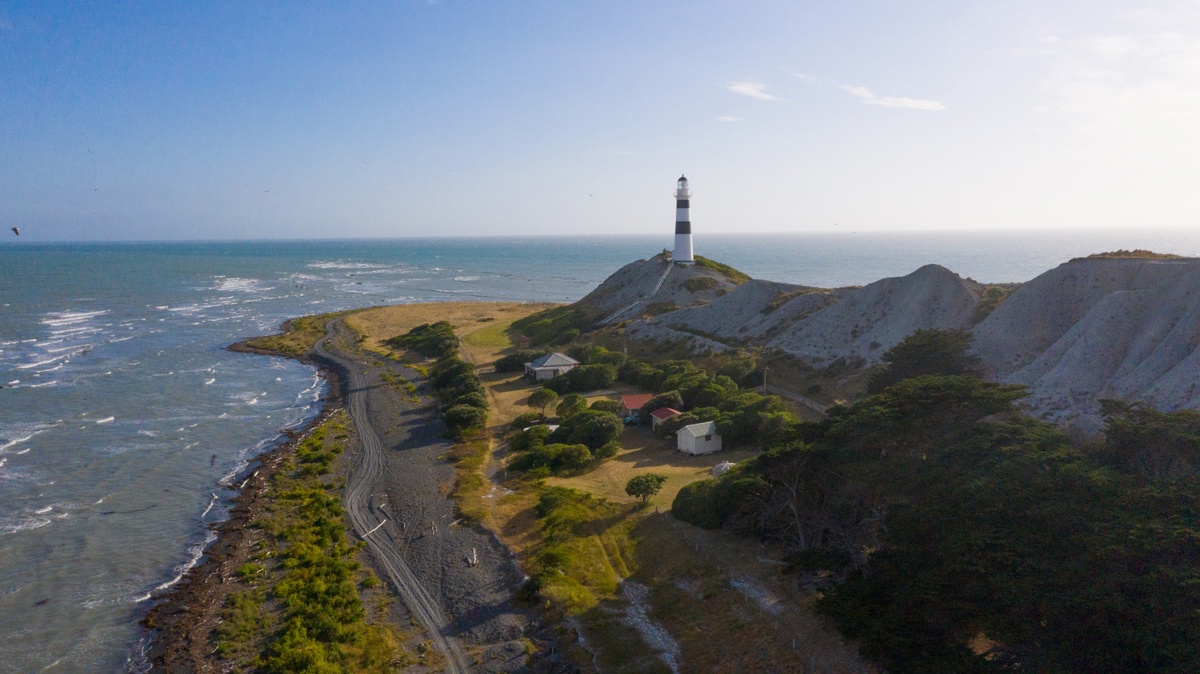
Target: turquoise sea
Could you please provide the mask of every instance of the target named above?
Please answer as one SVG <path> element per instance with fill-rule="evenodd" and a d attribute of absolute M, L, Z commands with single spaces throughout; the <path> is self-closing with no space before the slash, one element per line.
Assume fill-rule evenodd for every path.
<path fill-rule="evenodd" d="M 657 236 L 508 238 L 198 243 L 36 244 L 12 241 L 0 246 L 0 582 L 0 672 L 89 672 L 139 670 L 143 635 L 137 625 L 158 592 L 171 586 L 199 557 L 250 459 L 276 442 L 281 430 L 301 425 L 315 415 L 324 386 L 312 368 L 290 361 L 230 353 L 224 347 L 246 337 L 272 332 L 287 317 L 376 304 L 474 300 L 573 301 L 585 294 L 621 265 L 656 253 L 672 242 L 670 232 Z M 818 286 L 855 285 L 904 274 L 932 261 L 980 281 L 1024 281 L 1073 257 L 1116 248 L 1142 248 L 1200 256 L 1200 232 L 1134 229 L 1121 231 L 750 235 L 696 235 L 696 253 L 733 265 L 755 277 Z"/>

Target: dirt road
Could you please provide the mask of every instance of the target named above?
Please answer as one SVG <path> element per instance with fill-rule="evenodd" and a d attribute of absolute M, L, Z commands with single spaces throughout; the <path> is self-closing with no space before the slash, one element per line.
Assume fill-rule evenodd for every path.
<path fill-rule="evenodd" d="M 485 530 L 455 525 L 454 505 L 443 495 L 443 487 L 454 479 L 453 469 L 441 458 L 451 447 L 443 438 L 444 428 L 434 406 L 428 402 L 429 390 L 417 389 L 425 402 L 411 403 L 384 382 L 385 373 L 417 382 L 416 374 L 400 364 L 359 349 L 354 335 L 339 319 L 326 324 L 327 334 L 313 349 L 313 355 L 343 372 L 344 397 L 359 440 L 350 458 L 353 466 L 347 484 L 345 506 L 356 533 L 365 541 L 373 564 L 392 586 L 417 624 L 428 634 L 434 648 L 445 657 L 444 671 L 465 674 L 472 671 L 510 671 L 527 665 L 522 641 L 531 620 L 512 604 L 512 595 L 522 578 L 508 551 Z"/>

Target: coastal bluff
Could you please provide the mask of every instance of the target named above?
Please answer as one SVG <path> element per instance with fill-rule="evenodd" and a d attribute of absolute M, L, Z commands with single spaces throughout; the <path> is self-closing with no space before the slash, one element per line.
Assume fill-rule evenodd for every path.
<path fill-rule="evenodd" d="M 1200 259 L 1145 255 L 1137 256 L 1104 255 L 1071 260 L 1003 293 L 936 264 L 926 265 L 905 276 L 883 279 L 864 286 L 828 289 L 753 279 L 712 268 L 672 266 L 663 256 L 626 265 L 577 304 L 605 323 L 623 325 L 627 336 L 639 340 L 687 342 L 696 351 L 723 351 L 750 346 L 777 349 L 818 368 L 838 361 L 863 370 L 879 363 L 882 353 L 918 329 L 969 329 L 988 379 L 1029 386 L 1031 412 L 1061 425 L 1093 429 L 1099 426 L 1099 398 L 1119 398 L 1146 402 L 1160 409 L 1200 408 Z"/>

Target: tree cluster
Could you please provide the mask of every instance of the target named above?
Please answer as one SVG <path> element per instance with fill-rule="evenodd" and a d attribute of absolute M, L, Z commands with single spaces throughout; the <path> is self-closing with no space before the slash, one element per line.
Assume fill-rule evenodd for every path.
<path fill-rule="evenodd" d="M 617 379 L 617 371 L 614 366 L 602 363 L 582 364 L 573 368 L 564 374 L 545 382 L 545 387 L 556 391 L 561 394 L 572 392 L 585 392 L 603 389 L 611 385 Z"/>
<path fill-rule="evenodd" d="M 450 437 L 458 439 L 471 432 L 479 430 L 486 426 L 489 407 L 485 390 L 473 366 L 463 361 L 459 355 L 457 339 L 449 322 L 441 321 L 436 323 L 420 325 L 405 334 L 387 341 L 391 346 L 413 349 L 424 355 L 439 358 L 429 370 L 429 378 L 442 407 L 442 415 Z"/>
<path fill-rule="evenodd" d="M 872 374 L 868 381 L 867 389 L 869 393 L 877 393 L 904 379 L 929 375 L 978 375 L 980 368 L 979 357 L 968 353 L 974 335 L 966 330 L 921 329 L 914 332 L 880 356 L 886 367 Z"/>
<path fill-rule="evenodd" d="M 904 380 L 849 407 L 835 408 L 823 422 L 797 424 L 790 440 L 721 477 L 685 486 L 672 505 L 676 516 L 701 526 L 726 526 L 789 546 L 809 572 L 842 574 L 847 580 L 826 592 L 818 605 L 891 672 L 1033 671 L 1200 672 L 1200 507 L 1200 481 L 1193 470 L 1200 452 L 1200 416 L 1193 412 L 1163 413 L 1138 405 L 1107 403 L 1106 440 L 1101 447 L 1075 446 L 1063 432 L 1018 412 L 1024 389 L 965 376 L 924 376 Z M 967 646 L 982 633 L 992 648 L 979 656 Z"/>
<path fill-rule="evenodd" d="M 613 426 L 607 419 L 598 416 L 589 419 L 585 418 L 571 425 L 564 424 L 552 432 L 547 425 L 535 425 L 524 431 L 518 431 L 509 439 L 509 449 L 518 455 L 507 464 L 509 469 L 530 472 L 533 476 L 577 472 L 600 460 L 614 456 L 620 448 L 615 439 L 619 432 L 619 420 L 616 435 L 612 433 Z M 573 420 L 593 413 L 589 411 L 573 415 Z M 601 412 L 593 412 L 597 415 L 608 414 Z"/>
<path fill-rule="evenodd" d="M 777 397 L 741 389 L 729 374 L 710 374 L 689 361 L 675 360 L 656 363 L 630 359 L 617 372 L 621 381 L 659 393 L 642 408 L 643 419 L 648 422 L 650 413 L 663 407 L 670 407 L 684 413 L 660 423 L 656 431 L 659 437 L 669 437 L 685 425 L 714 420 L 726 446 L 745 444 L 768 447 L 786 438 L 797 419 L 786 403 Z"/>
<path fill-rule="evenodd" d="M 495 363 L 495 371 L 500 373 L 523 372 L 525 364 L 533 361 L 549 353 L 543 350 L 525 349 L 521 349 L 513 352 L 498 359 Z"/>

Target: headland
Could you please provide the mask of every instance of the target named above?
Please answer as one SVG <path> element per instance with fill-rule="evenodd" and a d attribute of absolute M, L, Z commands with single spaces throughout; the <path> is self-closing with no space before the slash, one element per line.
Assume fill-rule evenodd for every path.
<path fill-rule="evenodd" d="M 843 636 L 813 610 L 824 594 L 862 573 L 873 550 L 898 546 L 866 523 L 888 516 L 885 501 L 852 525 L 832 517 L 817 540 L 805 538 L 811 512 L 776 531 L 751 525 L 740 505 L 731 479 L 711 480 L 714 459 L 676 455 L 655 433 L 634 424 L 594 447 L 568 421 L 582 410 L 611 415 L 626 394 L 675 392 L 688 415 L 718 415 L 734 447 L 719 458 L 740 467 L 731 474 L 783 489 L 787 479 L 770 472 L 791 464 L 794 442 L 829 443 L 828 407 L 856 412 L 883 399 L 867 395 L 869 382 L 913 333 L 964 333 L 991 389 L 955 380 L 961 397 L 997 395 L 994 412 L 1004 417 L 1024 384 L 1033 392 L 1030 409 L 1049 421 L 1093 432 L 1100 424 L 1102 395 L 1144 400 L 1166 410 L 1196 408 L 1196 390 L 1172 383 L 1194 377 L 1200 261 L 1126 251 L 1070 261 L 1024 284 L 981 284 L 935 265 L 861 287 L 824 289 L 757 280 L 699 256 L 693 266 L 674 265 L 666 255 L 630 263 L 574 305 L 403 305 L 291 322 L 289 336 L 236 348 L 314 358 L 341 383 L 325 414 L 359 394 L 347 451 L 326 491 L 342 500 L 366 562 L 400 602 L 387 609 L 382 589 L 371 620 L 388 625 L 395 660 L 421 671 L 683 671 L 680 666 L 878 671 L 843 637 L 857 634 L 843 623 Z M 292 442 L 263 457 L 207 559 L 148 620 L 162 630 L 164 649 L 190 659 L 189 668 L 206 672 L 213 664 L 213 620 L 229 613 L 227 584 L 264 539 L 247 532 L 282 458 L 297 449 Z M 599 387 L 564 377 L 561 403 L 575 395 L 583 408 L 557 406 L 561 431 L 529 434 L 545 415 L 531 413 L 530 394 L 540 389 L 508 365 L 554 348 L 568 350 L 596 373 L 611 370 Z M 447 427 L 438 417 L 474 394 L 481 396 L 487 422 Z M 397 340 L 441 323 L 457 342 L 425 354 L 422 339 Z M 981 630 L 969 657 L 1016 657 L 995 634 Z M 631 479 L 644 473 L 662 476 L 655 493 L 642 503 L 627 490 Z M 894 668 L 896 660 L 872 651 L 880 642 L 867 640 L 867 655 Z M 990 423 L 986 415 L 962 421 L 976 434 Z M 371 432 L 384 439 L 372 459 Z M 270 653 L 271 636 L 261 634 L 258 646 Z M 885 499 L 899 504 L 910 496 L 896 492 Z M 350 484 L 366 470 L 366 487 Z M 756 421 L 737 431 L 737 417 Z M 582 459 L 565 459 L 573 445 Z"/>

